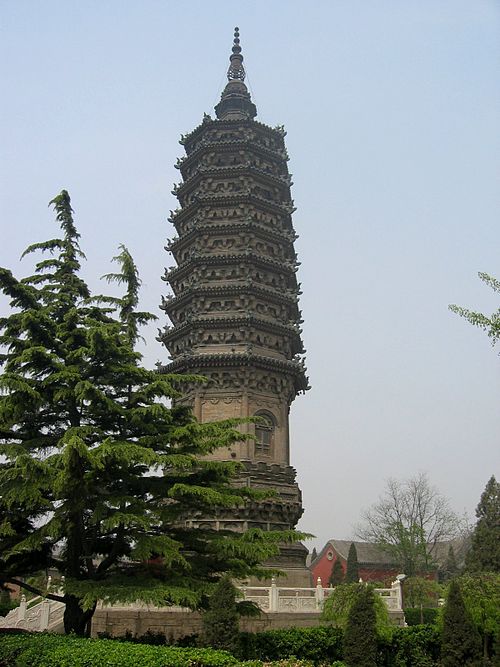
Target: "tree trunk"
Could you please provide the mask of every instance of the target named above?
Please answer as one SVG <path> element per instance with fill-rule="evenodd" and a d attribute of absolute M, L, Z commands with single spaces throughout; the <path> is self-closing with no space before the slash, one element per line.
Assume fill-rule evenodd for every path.
<path fill-rule="evenodd" d="M 79 636 L 90 637 L 91 621 L 96 607 L 95 603 L 90 610 L 83 611 L 80 605 L 80 599 L 71 595 L 65 595 L 64 628 L 65 634 L 73 633 Z"/>

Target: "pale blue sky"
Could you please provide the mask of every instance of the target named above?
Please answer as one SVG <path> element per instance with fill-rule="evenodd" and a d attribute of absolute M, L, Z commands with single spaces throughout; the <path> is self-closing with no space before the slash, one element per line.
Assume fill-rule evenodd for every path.
<path fill-rule="evenodd" d="M 223 85 L 234 25 L 239 25 L 250 86 L 261 122 L 286 125 L 296 211 L 305 346 L 312 390 L 292 406 L 292 462 L 298 470 L 306 510 L 301 527 L 318 535 L 317 545 L 332 537 L 349 538 L 362 510 L 382 492 L 386 477 L 406 477 L 424 469 L 458 511 L 472 514 L 489 475 L 500 472 L 500 384 L 498 350 L 491 349 L 487 337 L 446 310 L 454 302 L 493 312 L 499 300 L 476 278 L 478 270 L 500 275 L 499 177 L 500 135 L 500 4 L 492 0 L 369 0 L 216 2 L 3 0 L 0 4 L 0 57 L 4 95 L 1 110 L 1 263 L 22 275 L 30 270 L 29 261 L 17 262 L 26 244 L 54 235 L 53 217 L 45 204 L 64 187 L 70 191 L 88 260 L 85 272 L 94 287 L 121 242 L 133 252 L 144 281 L 143 306 L 156 312 L 165 285 L 159 276 L 171 262 L 162 247 L 173 231 L 165 219 L 177 203 L 169 191 L 180 175 L 172 166 L 182 150 L 177 138 L 197 125 L 218 100 Z M 149 330 L 146 363 L 168 357 Z"/>

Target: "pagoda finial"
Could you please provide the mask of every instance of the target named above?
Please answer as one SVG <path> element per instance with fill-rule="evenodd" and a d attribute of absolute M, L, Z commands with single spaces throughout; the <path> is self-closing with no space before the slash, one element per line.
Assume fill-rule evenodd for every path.
<path fill-rule="evenodd" d="M 245 77 L 245 70 L 243 66 L 243 57 L 241 53 L 241 49 L 239 35 L 239 27 L 234 27 L 234 35 L 232 51 L 230 58 L 230 65 L 227 74 L 228 81 L 237 80 L 244 81 Z"/>
<path fill-rule="evenodd" d="M 227 74 L 228 81 L 221 96 L 221 100 L 215 107 L 216 115 L 219 120 L 236 120 L 253 119 L 257 113 L 256 107 L 251 100 L 251 96 L 244 82 L 246 73 L 243 64 L 243 57 L 241 50 L 239 35 L 239 28 L 235 26 L 233 44 L 230 58 L 230 64 Z"/>

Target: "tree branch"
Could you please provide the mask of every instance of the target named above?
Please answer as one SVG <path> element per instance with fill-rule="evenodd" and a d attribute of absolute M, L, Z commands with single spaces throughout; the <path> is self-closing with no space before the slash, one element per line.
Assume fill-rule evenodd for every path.
<path fill-rule="evenodd" d="M 4 576 L 0 574 L 0 583 L 8 583 L 20 586 L 22 588 L 38 595 L 45 598 L 61 602 L 65 602 L 64 596 L 53 594 L 46 591 L 42 591 L 31 585 L 21 580 L 12 577 Z"/>

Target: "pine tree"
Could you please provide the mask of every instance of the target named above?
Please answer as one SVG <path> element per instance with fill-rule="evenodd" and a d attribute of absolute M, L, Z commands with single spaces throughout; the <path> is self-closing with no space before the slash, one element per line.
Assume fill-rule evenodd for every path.
<path fill-rule="evenodd" d="M 329 580 L 329 584 L 334 587 L 338 585 L 343 583 L 344 579 L 344 573 L 340 559 L 336 558 L 333 565 L 331 574 Z"/>
<path fill-rule="evenodd" d="M 346 570 L 345 579 L 345 583 L 357 583 L 359 580 L 359 568 L 357 555 L 357 551 L 354 543 L 351 543 L 348 554 Z"/>
<path fill-rule="evenodd" d="M 185 407 L 169 407 L 169 400 L 179 395 L 173 385 L 201 380 L 195 376 L 165 376 L 141 367 L 141 356 L 133 349 L 138 325 L 152 316 L 136 312 L 139 277 L 130 254 L 122 247 L 118 260 L 122 272 L 107 277 L 127 286 L 124 298 L 93 297 L 80 275 L 81 249 L 68 193 L 64 191 L 52 200 L 62 237 L 29 246 L 24 255 L 39 251 L 51 255 L 36 264 L 35 274 L 18 281 L 9 270 L 0 268 L 0 289 L 10 298 L 12 313 L 0 320 L 0 501 L 0 539 L 6 550 L 0 562 L 0 583 L 17 583 L 39 595 L 41 591 L 12 575 L 28 576 L 43 563 L 58 570 L 65 578 L 65 592 L 46 596 L 65 603 L 64 630 L 86 634 L 98 600 L 109 602 L 141 600 L 158 606 L 177 604 L 194 608 L 200 606 L 224 572 L 240 578 L 259 572 L 259 563 L 278 553 L 280 542 L 301 539 L 298 533 L 251 531 L 241 534 L 189 529 L 186 520 L 193 512 L 210 518 L 220 510 L 263 498 L 262 493 L 231 485 L 239 463 L 208 460 L 205 455 L 241 439 L 237 420 L 199 424 Z"/>
<path fill-rule="evenodd" d="M 478 667 L 481 663 L 481 641 L 478 633 L 465 606 L 460 587 L 457 580 L 452 580 L 443 614 L 443 625 L 441 641 L 441 667 L 455 667 L 463 665 L 467 667 Z"/>
<path fill-rule="evenodd" d="M 500 483 L 492 476 L 486 486 L 476 510 L 477 523 L 471 537 L 471 547 L 466 557 L 466 569 L 471 572 L 479 572 L 483 571 L 500 572 Z"/>
<path fill-rule="evenodd" d="M 367 586 L 362 586 L 349 613 L 344 639 L 344 660 L 348 667 L 376 667 L 377 647 L 376 616 L 373 590 Z"/>
<path fill-rule="evenodd" d="M 223 649 L 230 651 L 234 649 L 239 631 L 238 614 L 236 600 L 236 590 L 229 577 L 226 576 L 221 579 L 210 598 L 209 603 L 209 609 L 203 614 L 204 642 L 213 648 Z"/>
<path fill-rule="evenodd" d="M 447 557 L 442 570 L 442 581 L 446 582 L 452 579 L 459 574 L 459 568 L 456 559 L 454 550 L 452 545 L 450 545 L 448 551 Z"/>

